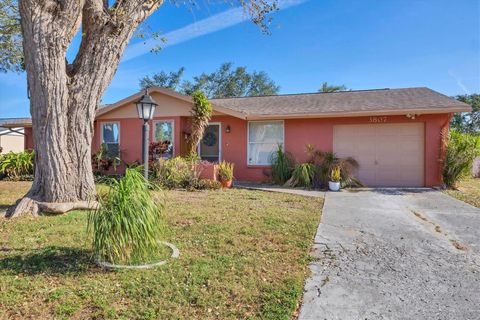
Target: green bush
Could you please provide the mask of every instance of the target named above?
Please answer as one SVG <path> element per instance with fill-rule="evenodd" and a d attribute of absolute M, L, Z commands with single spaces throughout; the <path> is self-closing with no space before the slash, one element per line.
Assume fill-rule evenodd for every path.
<path fill-rule="evenodd" d="M 287 186 L 298 187 L 311 188 L 313 185 L 313 181 L 315 174 L 315 167 L 310 163 L 305 163 L 296 165 L 293 171 L 292 176 L 286 183 Z"/>
<path fill-rule="evenodd" d="M 112 179 L 109 192 L 99 199 L 100 205 L 98 209 L 90 212 L 88 218 L 88 231 L 92 236 L 93 253 L 96 258 L 112 263 L 121 264 L 129 264 L 144 263 L 151 259 L 159 249 L 158 242 L 163 234 L 165 226 L 161 203 L 150 195 L 148 183 L 138 171 L 127 168 L 124 179 L 118 180 Z"/>
<path fill-rule="evenodd" d="M 443 181 L 447 187 L 455 187 L 459 180 L 471 174 L 472 165 L 475 158 L 480 155 L 480 137 L 469 134 L 463 134 L 455 130 L 451 130 L 448 139 L 443 167 Z"/>
<path fill-rule="evenodd" d="M 172 189 L 183 188 L 190 189 L 194 189 L 198 181 L 198 174 L 195 168 L 195 162 L 187 160 L 181 157 L 177 157 L 170 159 L 159 159 L 151 165 L 152 177 L 152 182 L 159 185 L 161 188 Z"/>
<path fill-rule="evenodd" d="M 5 175 L 8 179 L 15 180 L 21 180 L 22 177 L 27 177 L 33 175 L 34 171 L 34 151 L 25 151 L 20 153 L 11 152 L 0 156 L 0 174 Z"/>
<path fill-rule="evenodd" d="M 293 169 L 294 163 L 293 157 L 288 153 L 283 151 L 282 145 L 278 145 L 276 152 L 272 154 L 271 160 L 272 166 L 271 171 L 272 181 L 278 184 L 283 184 L 287 182 L 291 178 Z"/>

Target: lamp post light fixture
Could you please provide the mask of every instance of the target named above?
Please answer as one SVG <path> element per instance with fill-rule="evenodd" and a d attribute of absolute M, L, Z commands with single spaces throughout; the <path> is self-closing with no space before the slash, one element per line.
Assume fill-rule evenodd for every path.
<path fill-rule="evenodd" d="M 136 104 L 137 109 L 138 117 L 144 121 L 142 132 L 142 160 L 144 167 L 144 175 L 145 179 L 148 179 L 148 156 L 149 134 L 149 128 L 148 121 L 152 119 L 156 108 L 158 105 L 148 93 L 148 87 L 141 98 Z"/>

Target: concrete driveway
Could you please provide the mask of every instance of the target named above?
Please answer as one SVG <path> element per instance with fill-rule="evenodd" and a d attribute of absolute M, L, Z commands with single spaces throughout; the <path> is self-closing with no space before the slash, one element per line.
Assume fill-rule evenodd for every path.
<path fill-rule="evenodd" d="M 361 191 L 346 191 L 335 193 L 327 193 L 321 221 L 315 240 L 314 255 L 318 260 L 311 265 L 312 275 L 306 284 L 304 298 L 299 319 L 480 319 L 480 210 L 437 191 L 429 189 L 402 190 L 398 189 L 381 189 Z"/>

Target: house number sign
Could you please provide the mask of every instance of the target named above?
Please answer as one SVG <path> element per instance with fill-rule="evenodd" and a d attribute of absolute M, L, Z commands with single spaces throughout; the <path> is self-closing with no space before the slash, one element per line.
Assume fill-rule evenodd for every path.
<path fill-rule="evenodd" d="M 372 116 L 374 117 L 369 117 L 369 122 L 372 123 L 386 123 L 387 121 L 387 116 Z"/>

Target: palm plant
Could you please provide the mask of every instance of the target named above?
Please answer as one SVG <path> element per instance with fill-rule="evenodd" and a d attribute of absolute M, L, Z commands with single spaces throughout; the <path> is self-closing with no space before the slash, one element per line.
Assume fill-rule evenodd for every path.
<path fill-rule="evenodd" d="M 163 233 L 165 224 L 162 212 L 163 206 L 150 196 L 148 183 L 139 171 L 134 169 L 127 169 L 124 178 L 119 181 L 112 179 L 109 192 L 99 199 L 100 205 L 96 210 L 90 212 L 88 218 L 88 233 L 92 235 L 92 243 L 94 256 L 98 259 L 112 263 L 130 264 L 134 263 L 145 262 L 153 256 L 158 249 L 158 242 Z"/>
<path fill-rule="evenodd" d="M 192 127 L 191 134 L 189 138 L 190 156 L 194 156 L 196 153 L 197 147 L 199 143 L 203 136 L 205 128 L 207 127 L 212 113 L 212 106 L 208 99 L 202 92 L 197 90 L 192 94 L 193 102 L 193 106 L 191 111 L 192 115 Z"/>
<path fill-rule="evenodd" d="M 443 136 L 444 142 L 448 141 L 446 145 L 445 159 L 443 163 L 443 181 L 446 186 L 455 188 L 458 181 L 462 178 L 470 174 L 471 174 L 472 165 L 475 158 L 480 155 L 480 137 L 468 134 L 463 134 L 457 131 L 451 130 L 449 136 Z"/>
<path fill-rule="evenodd" d="M 293 157 L 288 153 L 283 151 L 282 145 L 278 145 L 276 152 L 273 153 L 271 157 L 271 162 L 272 166 L 271 171 L 272 179 L 275 183 L 279 184 L 283 184 L 289 180 L 292 175 L 293 168 L 294 164 Z"/>
<path fill-rule="evenodd" d="M 15 179 L 15 180 L 22 176 L 29 175 L 33 174 L 34 168 L 34 151 L 28 151 L 27 151 L 15 153 L 16 152 L 10 152 L 0 158 L 0 173 L 4 174 L 10 178 Z"/>
<path fill-rule="evenodd" d="M 315 167 L 310 163 L 297 164 L 293 170 L 291 178 L 286 182 L 285 186 L 298 187 L 311 188 L 313 184 L 313 180 L 315 175 Z"/>
<path fill-rule="evenodd" d="M 333 152 L 327 152 L 319 150 L 315 150 L 312 146 L 307 146 L 307 151 L 310 157 L 308 162 L 312 163 L 315 167 L 314 186 L 326 188 L 332 172 L 336 167 L 340 169 L 341 183 L 342 187 L 349 187 L 364 186 L 354 175 L 355 171 L 360 167 L 357 161 L 351 157 L 344 158 L 340 158 Z"/>

